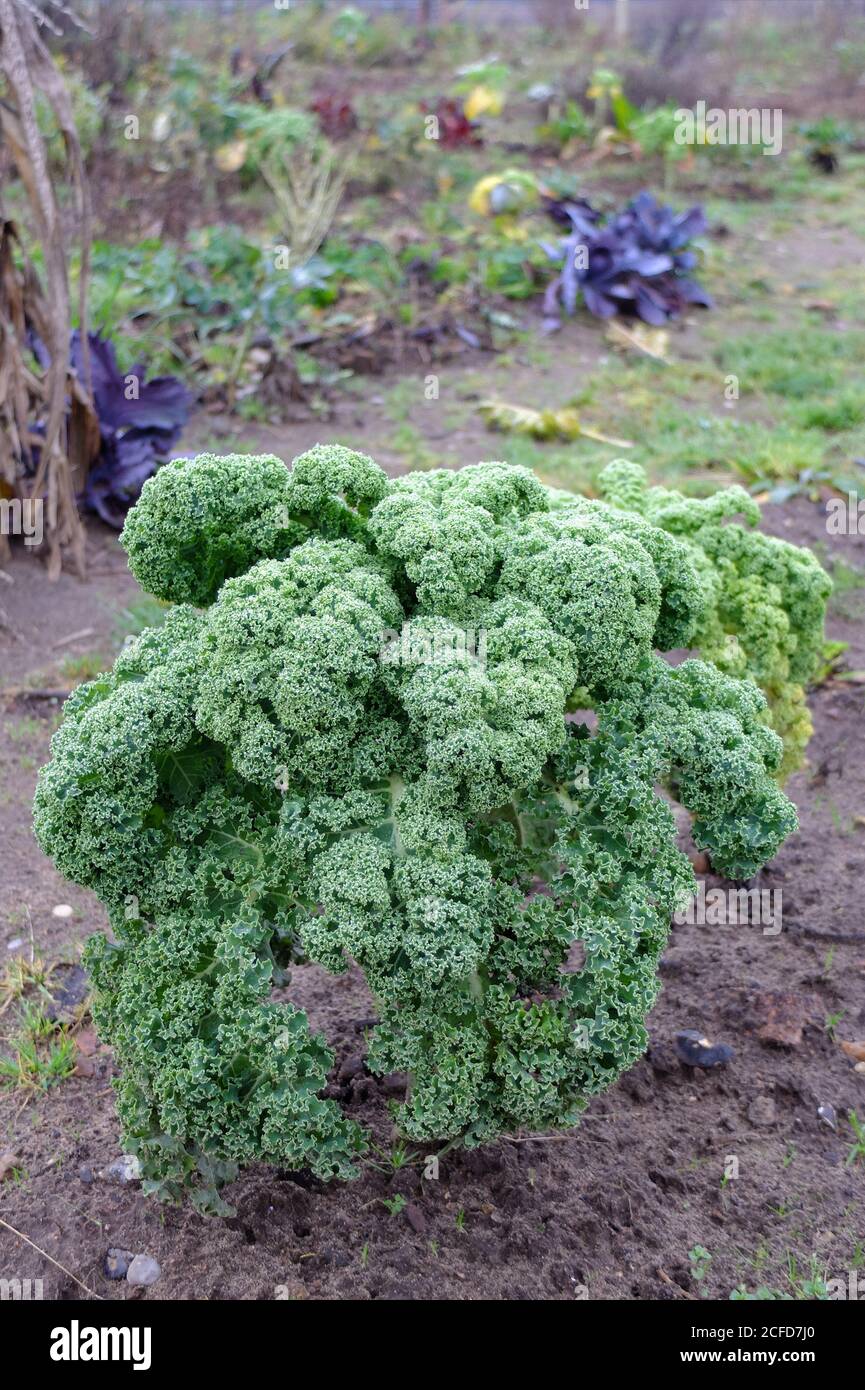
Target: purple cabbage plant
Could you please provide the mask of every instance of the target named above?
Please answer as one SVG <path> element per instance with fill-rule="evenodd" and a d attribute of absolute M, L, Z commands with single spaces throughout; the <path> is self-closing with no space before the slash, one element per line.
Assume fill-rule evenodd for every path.
<path fill-rule="evenodd" d="M 100 426 L 101 450 L 92 466 L 80 501 L 113 528 L 121 529 L 129 508 L 136 502 L 144 483 L 171 454 L 191 411 L 192 395 L 175 376 L 160 376 L 146 382 L 144 364 L 136 364 L 126 372 L 119 371 L 113 343 L 89 332 L 90 366 L 93 399 Z M 75 373 L 83 379 L 82 344 L 78 330 L 72 335 L 71 358 Z"/>
<path fill-rule="evenodd" d="M 541 246 L 560 269 L 546 289 L 543 306 L 546 327 L 551 330 L 560 326 L 560 310 L 572 316 L 580 300 L 593 315 L 607 319 L 619 312 L 634 314 L 651 325 L 660 325 L 679 316 L 689 304 L 712 307 L 711 297 L 689 274 L 698 260 L 687 244 L 706 230 L 706 218 L 699 205 L 678 214 L 646 192 L 642 192 L 605 223 L 586 200 L 549 201 L 546 212 L 557 222 L 568 227 L 568 235 L 557 245 L 542 241 Z"/>
<path fill-rule="evenodd" d="M 100 450 L 89 471 L 87 482 L 78 498 L 79 504 L 96 513 L 107 524 L 117 530 L 122 529 L 128 509 L 138 500 L 144 482 L 170 457 L 189 416 L 193 401 L 192 395 L 178 378 L 168 375 L 146 381 L 144 364 L 136 364 L 125 373 L 119 369 L 113 344 L 92 331 L 88 335 L 91 392 L 100 430 Z M 70 338 L 70 366 L 80 380 L 85 380 L 81 335 L 76 328 Z M 48 346 L 31 330 L 28 340 L 32 352 L 43 371 L 51 364 Z M 32 474 L 38 466 L 39 450 L 37 445 L 23 462 L 26 472 Z M 37 437 L 43 432 L 38 423 L 30 432 Z"/>

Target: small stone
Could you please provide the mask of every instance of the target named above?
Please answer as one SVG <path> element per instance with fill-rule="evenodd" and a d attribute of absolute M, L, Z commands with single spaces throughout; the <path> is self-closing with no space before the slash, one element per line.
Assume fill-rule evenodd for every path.
<path fill-rule="evenodd" d="M 275 1290 L 274 1295 L 275 1299 L 283 1301 L 302 1301 L 307 1299 L 309 1295 L 306 1286 L 298 1280 L 275 1285 Z"/>
<path fill-rule="evenodd" d="M 52 909 L 52 916 L 59 918 L 70 918 L 73 914 L 73 909 L 71 905 L 67 904 L 57 904 Z"/>
<path fill-rule="evenodd" d="M 139 1159 L 134 1155 L 125 1155 L 108 1165 L 100 1175 L 107 1180 L 126 1184 L 140 1179 L 141 1173 L 141 1167 Z"/>
<path fill-rule="evenodd" d="M 714 1044 L 697 1030 L 690 1029 L 678 1032 L 675 1036 L 675 1044 L 677 1055 L 682 1063 L 693 1067 L 710 1068 L 727 1064 L 735 1055 L 732 1047 L 726 1044 Z"/>
<path fill-rule="evenodd" d="M 99 1045 L 97 1037 L 93 1030 L 83 1030 L 75 1036 L 76 1046 L 80 1054 L 86 1057 L 90 1057 L 94 1055 Z"/>
<path fill-rule="evenodd" d="M 56 1017 L 64 1012 L 72 1016 L 77 1006 L 83 1002 L 87 995 L 89 985 L 87 974 L 80 966 L 61 966 L 53 973 L 53 998 L 45 1009 L 49 1017 Z"/>
<path fill-rule="evenodd" d="M 22 1161 L 18 1156 L 11 1152 L 7 1151 L 0 1155 L 0 1181 L 4 1181 L 13 1174 L 15 1170 L 22 1168 Z"/>
<path fill-rule="evenodd" d="M 129 1284 L 136 1286 L 145 1287 L 155 1284 L 161 1275 L 161 1268 L 158 1262 L 154 1257 L 144 1254 L 137 1254 L 131 1259 L 126 1274 L 126 1279 Z"/>
<path fill-rule="evenodd" d="M 103 1270 L 106 1277 L 110 1280 L 120 1280 L 126 1278 L 131 1264 L 134 1258 L 133 1253 L 119 1248 L 108 1248 L 103 1264 Z"/>
<path fill-rule="evenodd" d="M 418 1234 L 424 1234 L 426 1230 L 426 1218 L 420 1207 L 413 1203 L 409 1203 L 405 1209 L 405 1215 L 409 1225 L 414 1232 Z"/>
<path fill-rule="evenodd" d="M 817 1109 L 817 1114 L 821 1121 L 833 1130 L 837 1130 L 837 1116 L 834 1107 L 828 1103 L 821 1103 Z"/>
<path fill-rule="evenodd" d="M 15 937 L 7 940 L 7 950 L 11 952 L 19 950 L 24 944 L 24 938 L 20 937 Z"/>
<path fill-rule="evenodd" d="M 92 1184 L 94 1178 L 92 1170 L 90 1166 L 85 1164 L 80 1167 L 78 1171 L 78 1175 L 79 1181 L 83 1184 L 88 1185 Z"/>
<path fill-rule="evenodd" d="M 754 1124 L 760 1127 L 771 1127 L 776 1121 L 776 1108 L 773 1098 L 765 1093 L 755 1097 L 750 1104 L 747 1111 L 748 1119 Z"/>

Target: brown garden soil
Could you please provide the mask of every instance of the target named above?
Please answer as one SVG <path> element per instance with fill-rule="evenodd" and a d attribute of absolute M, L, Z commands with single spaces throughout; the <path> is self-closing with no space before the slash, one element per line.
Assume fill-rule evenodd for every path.
<path fill-rule="evenodd" d="M 391 1104 L 400 1097 L 402 1078 L 375 1079 L 364 1070 L 365 1033 L 375 1009 L 358 970 L 334 979 L 315 966 L 298 968 L 287 994 L 327 1036 L 335 1056 L 329 1091 L 372 1132 L 375 1146 L 356 1183 L 328 1186 L 301 1174 L 252 1167 L 225 1192 L 237 1214 L 228 1220 L 199 1217 L 191 1207 L 167 1207 L 101 1175 L 122 1151 L 111 1091 L 112 1059 L 81 1021 L 79 1073 L 35 1098 L 7 1087 L 0 1091 L 0 1147 L 16 1160 L 0 1191 L 0 1277 L 42 1277 L 47 1298 L 82 1297 L 78 1282 L 106 1299 L 576 1299 L 725 1299 L 739 1283 L 788 1289 L 787 1274 L 841 1276 L 862 1264 L 865 1245 L 865 1165 L 846 1164 L 853 1138 L 847 1112 L 865 1117 L 865 1080 L 838 1044 L 865 1039 L 865 930 L 861 906 L 865 851 L 862 684 L 833 680 L 812 693 L 815 732 L 807 767 L 789 783 L 802 825 L 759 878 L 759 886 L 783 891 L 782 932 L 766 936 L 759 926 L 675 926 L 661 968 L 663 991 L 649 1021 L 649 1052 L 611 1091 L 593 1101 L 576 1132 L 542 1139 L 515 1136 L 473 1152 L 449 1151 L 441 1160 L 438 1178 L 424 1178 L 424 1153 L 394 1172 Z M 45 758 L 59 702 L 18 696 L 2 701 L 0 966 L 18 952 L 67 965 L 56 977 L 72 986 L 80 941 L 106 923 L 94 896 L 64 882 L 39 851 L 28 824 L 36 770 Z M 68 574 L 52 587 L 37 562 L 18 554 L 0 591 L 3 687 L 55 688 L 63 654 L 110 647 L 116 612 L 137 593 L 113 537 L 91 530 L 91 577 L 86 584 Z M 801 500 L 765 510 L 765 529 L 792 540 L 827 544 L 847 562 L 865 566 L 862 537 L 827 538 L 821 508 Z M 163 1274 L 147 1293 L 107 1279 L 102 1266 L 109 1246 L 156 1256 Z M 736 1049 L 730 1064 L 707 1072 L 685 1067 L 675 1055 L 675 1033 L 693 1028 Z M 865 667 L 865 635 L 855 592 L 829 622 L 829 636 L 848 641 L 851 670 Z M 769 1014 L 800 1015 L 801 1039 L 780 1044 L 759 1036 Z M 713 1256 L 703 1282 L 693 1280 L 689 1252 L 699 1245 Z M 722 1181 L 731 1156 L 738 1160 L 738 1178 Z M 399 1193 L 408 1200 L 400 1211 L 385 1205 Z M 71 918 L 52 915 L 57 904 L 71 905 Z M 10 1011 L 0 1019 L 0 1035 L 11 1029 Z"/>

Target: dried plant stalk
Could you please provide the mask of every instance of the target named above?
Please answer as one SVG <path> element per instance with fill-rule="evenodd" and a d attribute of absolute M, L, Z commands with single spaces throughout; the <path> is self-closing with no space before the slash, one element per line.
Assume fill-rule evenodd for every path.
<path fill-rule="evenodd" d="M 81 151 L 68 92 L 38 32 L 37 23 L 51 23 L 34 5 L 17 0 L 0 0 L 0 71 L 6 80 L 9 99 L 0 103 L 0 129 L 12 155 L 33 216 L 33 229 L 43 249 L 47 293 L 43 296 L 29 261 L 18 271 L 11 251 L 18 233 L 0 209 L 3 231 L 0 255 L 0 413 L 10 432 L 0 457 L 4 484 L 35 498 L 44 497 L 49 576 L 56 578 L 61 571 L 63 548 L 68 548 L 77 571 L 83 575 L 85 536 L 74 498 L 86 480 L 86 470 L 98 444 L 98 429 L 90 400 L 86 326 L 86 295 L 89 265 L 90 209 Z M 70 381 L 70 314 L 67 243 L 36 113 L 37 91 L 48 101 L 64 139 L 71 181 L 76 193 L 82 242 L 79 310 L 85 382 Z M 51 363 L 41 381 L 27 366 L 27 327 L 32 327 L 47 348 Z M 31 439 L 28 422 L 33 404 L 38 403 L 42 433 Z M 38 443 L 38 465 L 31 471 L 31 445 Z M 67 398 L 72 397 L 72 428 L 68 421 Z M 13 459 L 19 465 L 9 478 Z"/>

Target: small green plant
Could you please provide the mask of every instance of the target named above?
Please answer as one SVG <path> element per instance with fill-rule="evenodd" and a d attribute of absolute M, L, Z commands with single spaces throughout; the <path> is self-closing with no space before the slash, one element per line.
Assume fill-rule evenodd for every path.
<path fill-rule="evenodd" d="M 65 657 L 61 664 L 61 672 L 66 680 L 76 683 L 94 680 L 105 668 L 108 663 L 104 655 L 96 650 L 78 655 Z"/>
<path fill-rule="evenodd" d="M 816 121 L 799 125 L 798 129 L 805 139 L 808 159 L 811 164 L 825 174 L 834 174 L 839 169 L 841 149 L 852 144 L 855 136 L 849 127 L 831 116 L 824 116 Z"/>
<path fill-rule="evenodd" d="M 382 1158 L 384 1162 L 372 1165 L 386 1172 L 397 1172 L 416 1161 L 412 1158 L 404 1141 L 398 1141 L 391 1150 L 386 1150 L 376 1147 L 376 1151 Z"/>
<path fill-rule="evenodd" d="M 700 1285 L 707 1276 L 712 1259 L 711 1253 L 704 1247 L 700 1245 L 695 1245 L 689 1250 L 688 1255 L 692 1278 Z"/>
<path fill-rule="evenodd" d="M 119 648 L 129 639 L 138 636 L 148 628 L 160 625 L 165 619 L 167 612 L 167 605 L 147 595 L 143 595 L 117 611 L 113 631 L 113 639 Z"/>
<path fill-rule="evenodd" d="M 788 1252 L 787 1263 L 787 1278 L 795 1299 L 816 1300 L 827 1300 L 829 1296 L 826 1273 L 817 1256 L 812 1255 L 809 1261 L 808 1272 L 800 1271 L 797 1258 L 793 1252 Z"/>
<path fill-rule="evenodd" d="M 744 1283 L 737 1286 L 730 1294 L 730 1299 L 734 1301 L 792 1301 L 793 1296 L 778 1289 L 763 1285 L 752 1291 L 748 1291 Z"/>
<path fill-rule="evenodd" d="M 48 1018 L 39 1006 L 25 1002 L 16 1033 L 4 1040 L 12 1055 L 0 1055 L 0 1082 L 28 1092 L 44 1091 L 73 1073 L 76 1061 L 76 1049 L 74 1039 L 65 1027 Z"/>
<path fill-rule="evenodd" d="M 14 956 L 5 966 L 0 974 L 0 1017 L 4 1014 L 12 1004 L 19 1003 L 33 990 L 46 1002 L 52 1000 L 49 985 L 52 968 L 34 954 L 33 960 L 21 955 Z"/>
<path fill-rule="evenodd" d="M 851 1110 L 848 1114 L 848 1118 L 855 1135 L 855 1140 L 849 1149 L 846 1161 L 846 1166 L 853 1166 L 865 1161 L 865 1124 L 859 1118 L 856 1112 Z"/>
<path fill-rule="evenodd" d="M 407 1199 L 404 1194 L 398 1193 L 391 1198 L 382 1198 L 383 1205 L 387 1208 L 391 1215 L 398 1215 L 403 1211 L 407 1204 Z"/>
<path fill-rule="evenodd" d="M 791 1251 L 787 1251 L 785 1272 L 788 1289 L 782 1290 L 776 1286 L 760 1285 L 752 1292 L 742 1282 L 729 1294 L 733 1301 L 826 1301 L 831 1297 L 827 1280 L 827 1272 L 815 1255 L 810 1257 L 807 1274 L 800 1269 L 798 1257 Z"/>
<path fill-rule="evenodd" d="M 593 129 L 591 120 L 584 110 L 574 100 L 569 100 L 556 112 L 551 114 L 550 119 L 538 127 L 537 134 L 541 140 L 552 141 L 564 151 L 569 152 L 576 149 L 579 144 L 590 139 Z"/>

